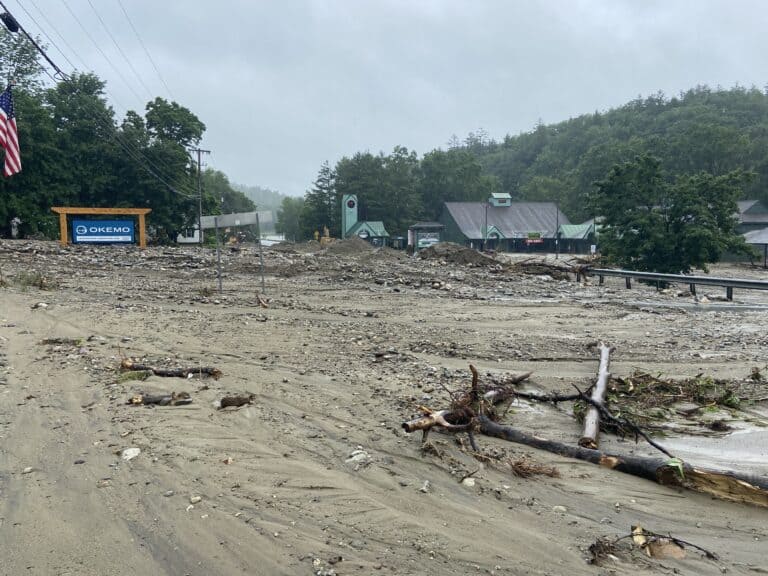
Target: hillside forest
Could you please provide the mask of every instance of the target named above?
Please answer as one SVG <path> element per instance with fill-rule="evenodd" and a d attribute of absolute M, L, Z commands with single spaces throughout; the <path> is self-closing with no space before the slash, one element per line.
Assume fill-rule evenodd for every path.
<path fill-rule="evenodd" d="M 735 171 L 752 177 L 736 179 L 741 183 L 736 199 L 768 200 L 768 92 L 755 88 L 734 87 L 727 89 L 698 86 L 675 96 L 659 94 L 634 100 L 620 107 L 603 112 L 598 111 L 548 125 L 539 122 L 531 131 L 494 140 L 482 129 L 462 139 L 453 136 L 444 147 L 419 156 L 398 145 L 390 154 L 362 152 L 343 158 L 333 166 L 323 162 L 313 185 L 302 199 L 284 199 L 280 222 L 288 237 L 306 239 L 326 225 L 334 236 L 340 233 L 339 201 L 344 193 L 358 194 L 363 219 L 383 221 L 390 234 L 403 234 L 410 222 L 437 219 L 444 201 L 484 200 L 491 191 L 509 192 L 515 200 L 556 201 L 574 224 L 594 217 L 596 184 L 606 178 L 614 166 L 646 156 L 656 158 L 663 178 L 668 184 L 703 173 L 719 178 Z"/>

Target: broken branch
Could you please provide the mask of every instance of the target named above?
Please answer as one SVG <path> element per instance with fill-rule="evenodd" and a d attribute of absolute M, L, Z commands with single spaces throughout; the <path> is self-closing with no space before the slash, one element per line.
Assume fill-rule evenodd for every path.
<path fill-rule="evenodd" d="M 708 494 L 724 500 L 746 503 L 768 508 L 768 479 L 753 475 L 694 467 L 678 459 L 666 459 L 636 456 L 607 454 L 598 450 L 572 446 L 530 435 L 511 427 L 497 424 L 481 414 L 477 419 L 480 431 L 484 434 L 547 451 L 560 455 L 585 461 L 611 469 L 653 481 L 663 485 L 677 486 Z"/>
<path fill-rule="evenodd" d="M 598 346 L 600 354 L 600 359 L 596 384 L 592 391 L 590 407 L 587 412 L 584 418 L 584 430 L 582 436 L 579 441 L 579 446 L 594 449 L 598 448 L 600 416 L 599 406 L 603 405 L 608 382 L 610 375 L 608 371 L 609 369 L 611 347 L 600 342 Z"/>

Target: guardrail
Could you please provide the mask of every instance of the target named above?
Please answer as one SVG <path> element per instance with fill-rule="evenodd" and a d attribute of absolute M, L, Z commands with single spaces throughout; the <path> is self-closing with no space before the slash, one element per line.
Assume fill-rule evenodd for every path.
<path fill-rule="evenodd" d="M 733 300 L 733 288 L 752 290 L 768 290 L 768 281 L 702 276 L 697 276 L 681 274 L 671 274 L 648 272 L 642 272 L 618 269 L 588 269 L 585 274 L 599 277 L 599 285 L 603 285 L 605 276 L 624 277 L 627 289 L 631 288 L 631 279 L 663 283 L 669 283 L 688 284 L 692 294 L 696 295 L 696 285 L 722 286 L 726 288 L 726 296 L 728 300 Z"/>

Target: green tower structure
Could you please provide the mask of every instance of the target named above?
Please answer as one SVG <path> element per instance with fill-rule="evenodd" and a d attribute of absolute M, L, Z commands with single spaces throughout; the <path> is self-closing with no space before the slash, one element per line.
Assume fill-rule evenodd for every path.
<path fill-rule="evenodd" d="M 358 221 L 358 200 L 356 195 L 352 194 L 346 194 L 342 196 L 341 217 L 341 232 L 342 238 L 346 238 L 349 232 L 355 225 Z"/>

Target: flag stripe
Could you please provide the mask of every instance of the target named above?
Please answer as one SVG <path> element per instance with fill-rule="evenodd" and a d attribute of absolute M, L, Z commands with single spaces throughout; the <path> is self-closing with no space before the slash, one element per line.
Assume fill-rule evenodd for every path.
<path fill-rule="evenodd" d="M 13 98 L 10 85 L 0 96 L 0 145 L 5 151 L 5 155 L 3 173 L 6 176 L 11 176 L 21 171 L 21 161 L 17 127 L 14 110 Z"/>

